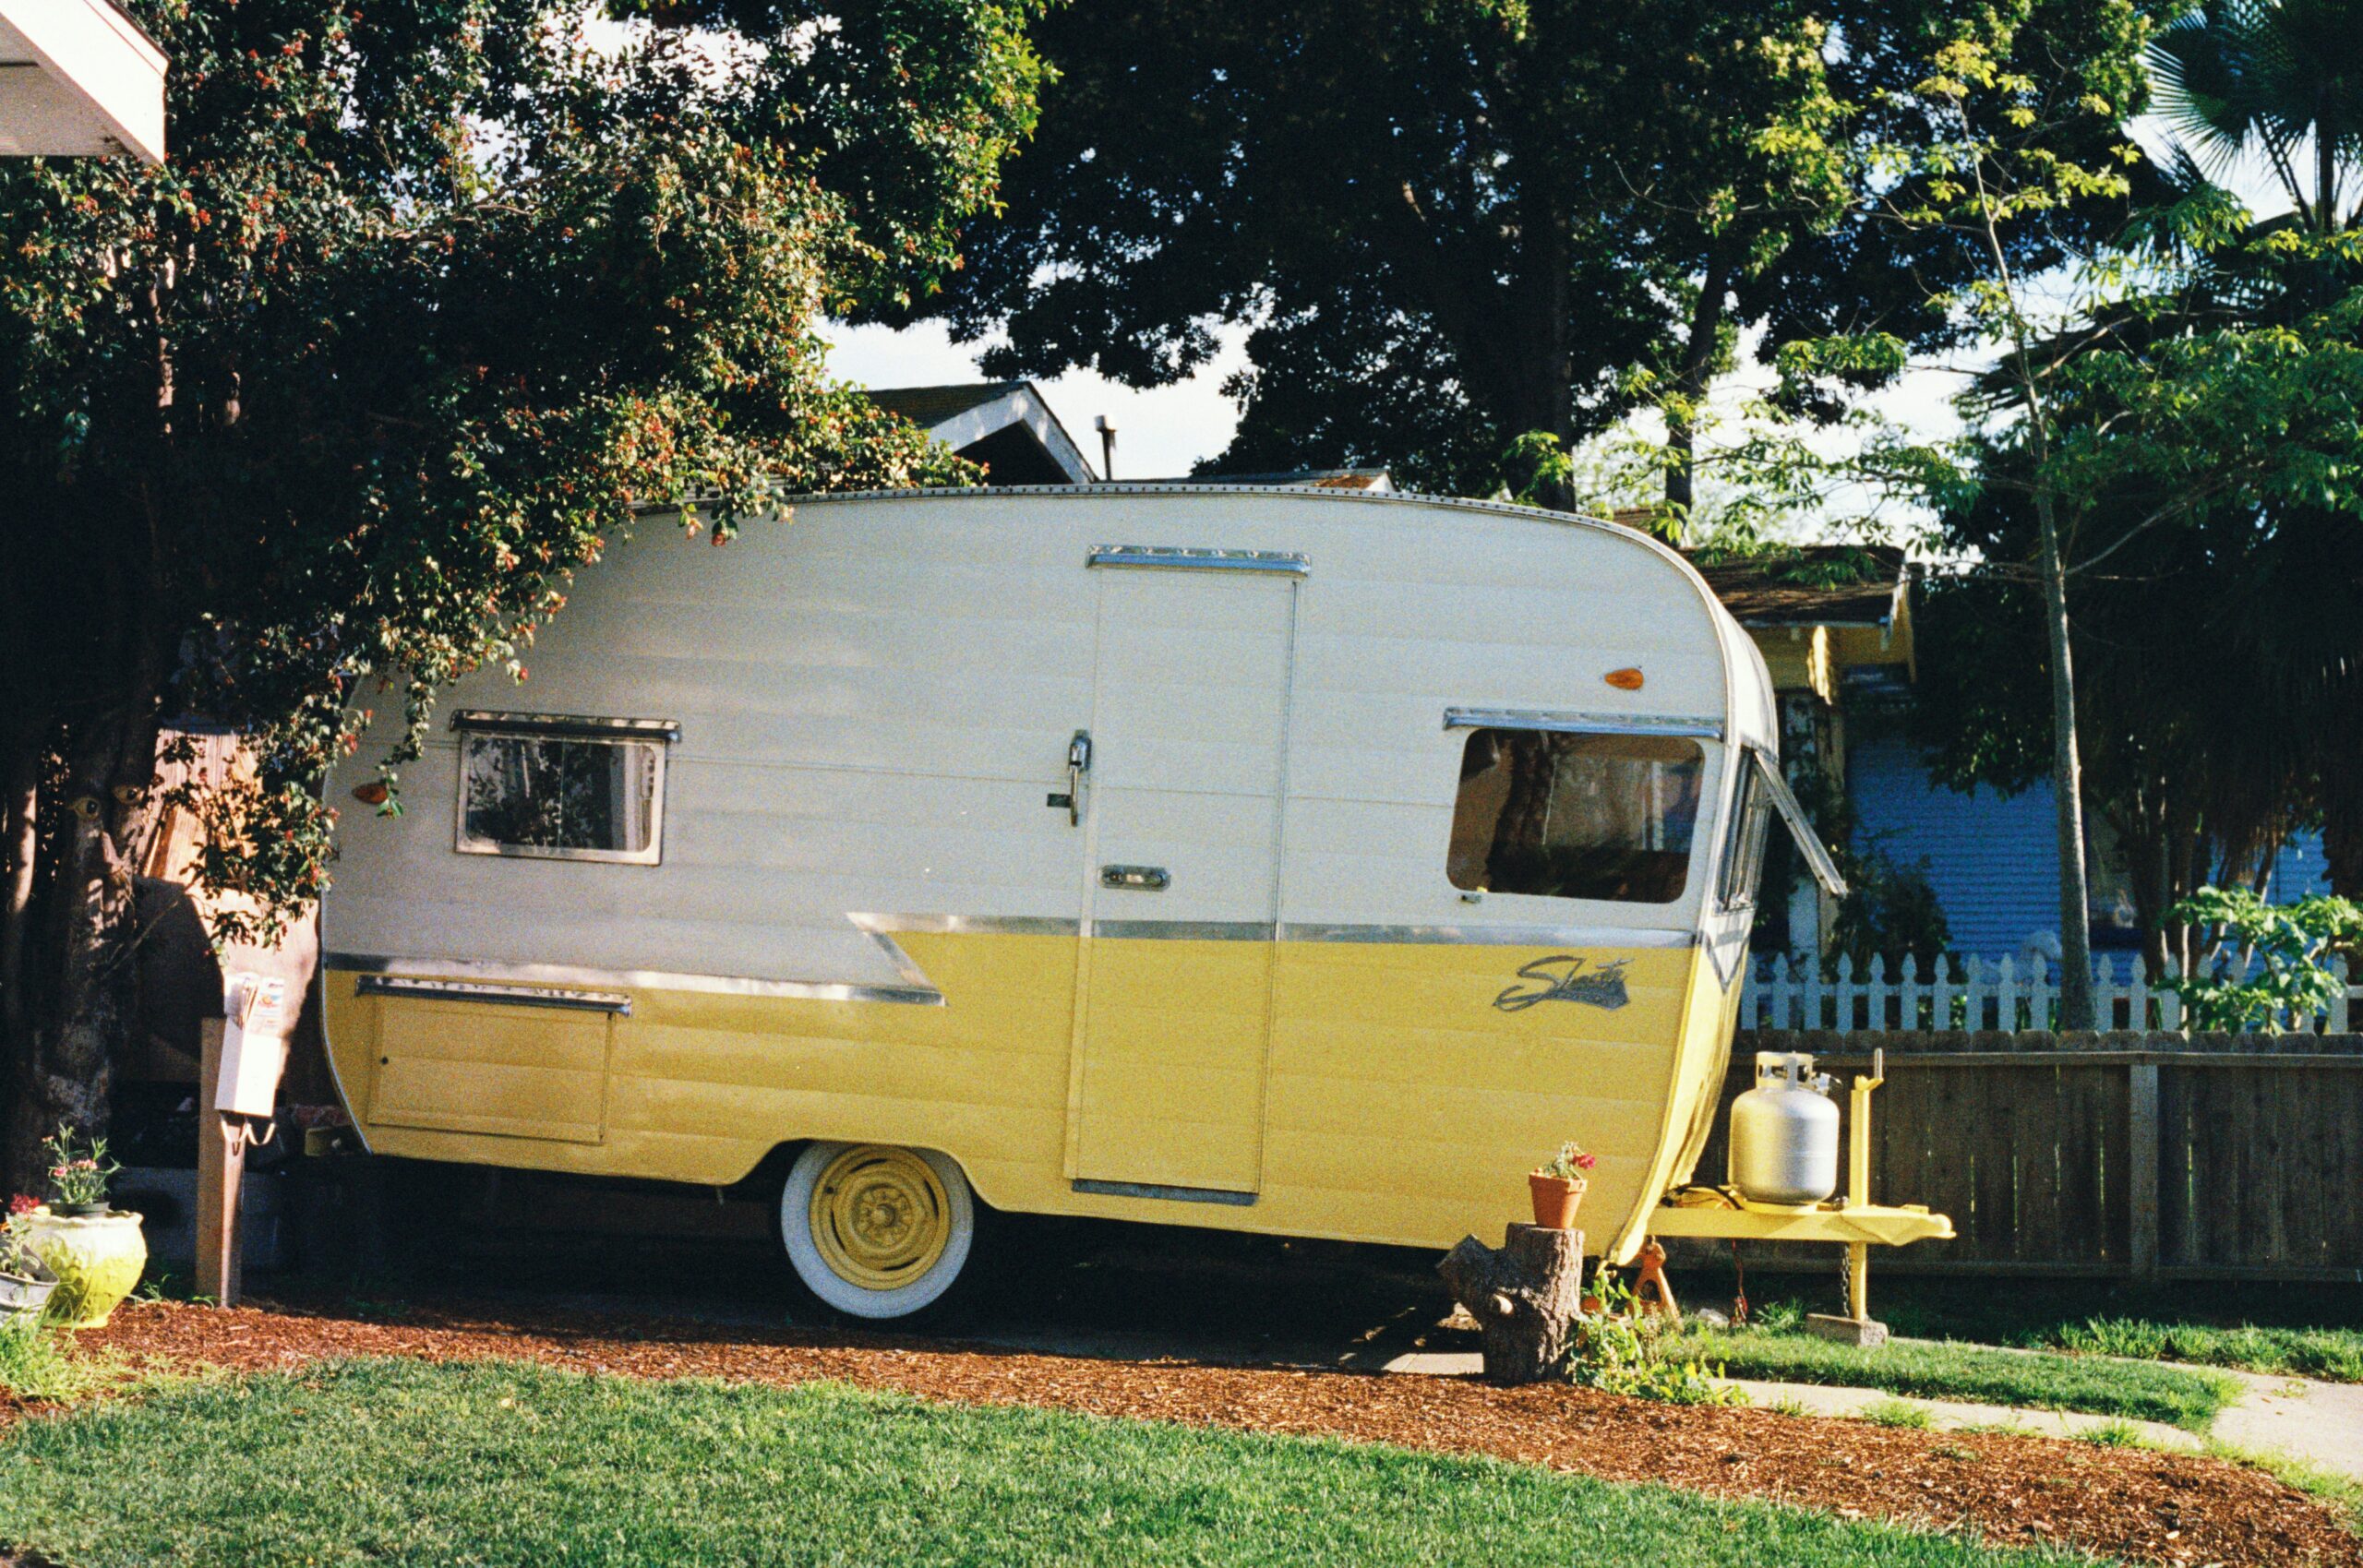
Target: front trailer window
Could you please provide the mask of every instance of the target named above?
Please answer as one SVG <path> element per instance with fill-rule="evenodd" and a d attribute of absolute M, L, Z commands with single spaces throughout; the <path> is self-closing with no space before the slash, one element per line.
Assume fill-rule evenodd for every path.
<path fill-rule="evenodd" d="M 1694 740 L 1663 736 L 1490 728 L 1472 731 L 1466 744 L 1447 860 L 1448 880 L 1460 890 L 1661 904 L 1679 899 L 1685 885 L 1704 769 L 1703 748 Z"/>
<path fill-rule="evenodd" d="M 658 740 L 474 732 L 462 734 L 459 850 L 467 853 L 654 863 L 658 855 L 665 748 Z"/>

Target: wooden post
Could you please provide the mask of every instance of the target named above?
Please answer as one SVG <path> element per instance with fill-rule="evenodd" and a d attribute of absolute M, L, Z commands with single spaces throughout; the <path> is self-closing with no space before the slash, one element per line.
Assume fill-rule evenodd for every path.
<path fill-rule="evenodd" d="M 1555 1375 L 1565 1359 L 1581 1298 L 1583 1232 L 1509 1224 L 1502 1249 L 1494 1250 L 1468 1236 L 1437 1266 L 1456 1299 L 1476 1319 L 1481 1328 L 1485 1378 L 1499 1384 L 1532 1383 Z"/>
<path fill-rule="evenodd" d="M 245 1155 L 242 1137 L 236 1140 L 223 1116 L 213 1108 L 220 1083 L 226 1019 L 213 1016 L 201 1021 L 201 1069 L 198 1112 L 198 1191 L 195 1227 L 197 1290 L 222 1307 L 235 1306 L 242 1289 L 240 1202 Z"/>
<path fill-rule="evenodd" d="M 2154 1280 L 2158 1273 L 2160 1228 L 2159 1194 L 2161 1144 L 2159 1066 L 2153 1061 L 2141 1061 L 2129 1066 L 2128 1130 L 2129 1263 L 2131 1275 L 2136 1280 Z"/>

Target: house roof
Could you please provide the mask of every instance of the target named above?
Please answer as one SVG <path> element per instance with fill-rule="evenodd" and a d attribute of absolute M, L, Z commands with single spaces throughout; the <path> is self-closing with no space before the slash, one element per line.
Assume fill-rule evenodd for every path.
<path fill-rule="evenodd" d="M 1723 559 L 1694 549 L 1684 552 L 1727 609 L 1745 627 L 1892 627 L 1901 614 L 1909 581 L 1904 552 L 1900 547 L 1817 545 L 1788 547 L 1772 554 Z"/>
<path fill-rule="evenodd" d="M 1024 381 L 1007 381 L 870 389 L 869 395 L 872 401 L 917 424 L 933 425 L 997 400 L 1029 384 Z"/>
<path fill-rule="evenodd" d="M 1020 380 L 870 389 L 871 401 L 926 428 L 933 438 L 987 467 L 989 483 L 1001 485 L 1090 484 L 1097 478 L 1083 453 L 1032 382 Z"/>
<path fill-rule="evenodd" d="M 138 25 L 109 0 L 0 0 L 0 156 L 134 154 L 150 162 L 162 162 L 164 150 L 164 83 L 168 58 Z"/>

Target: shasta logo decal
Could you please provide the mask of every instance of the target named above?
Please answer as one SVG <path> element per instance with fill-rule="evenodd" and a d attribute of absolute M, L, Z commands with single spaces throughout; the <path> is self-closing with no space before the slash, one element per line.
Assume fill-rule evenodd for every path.
<path fill-rule="evenodd" d="M 1618 959 L 1585 973 L 1586 958 L 1573 955 L 1557 955 L 1532 961 L 1517 971 L 1518 979 L 1529 984 L 1510 986 L 1499 994 L 1493 1004 L 1502 1011 L 1519 1011 L 1544 1001 L 1558 1000 L 1594 1006 L 1608 1010 L 1621 1009 L 1630 1001 L 1624 975 L 1630 959 Z"/>

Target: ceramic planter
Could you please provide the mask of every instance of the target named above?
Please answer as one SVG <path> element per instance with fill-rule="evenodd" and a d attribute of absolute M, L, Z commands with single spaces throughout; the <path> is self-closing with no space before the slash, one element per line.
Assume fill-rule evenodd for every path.
<path fill-rule="evenodd" d="M 104 1327 L 114 1311 L 138 1285 L 149 1257 L 138 1214 L 114 1213 L 88 1216 L 70 1216 L 38 1210 L 30 1218 L 25 1239 L 57 1279 L 47 1306 L 50 1319 L 65 1328 Z"/>
<path fill-rule="evenodd" d="M 1567 1230 L 1575 1228 L 1576 1215 L 1588 1184 L 1583 1178 L 1565 1179 L 1529 1172 L 1529 1185 L 1535 1225 L 1540 1228 Z"/>
<path fill-rule="evenodd" d="M 27 1275 L 0 1272 L 0 1324 L 38 1315 L 49 1302 L 56 1285 L 55 1277 L 36 1259 L 29 1264 L 32 1272 Z"/>

